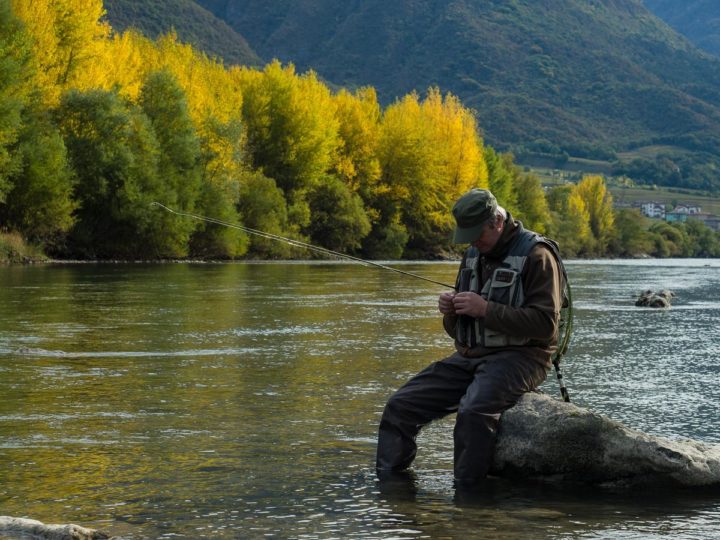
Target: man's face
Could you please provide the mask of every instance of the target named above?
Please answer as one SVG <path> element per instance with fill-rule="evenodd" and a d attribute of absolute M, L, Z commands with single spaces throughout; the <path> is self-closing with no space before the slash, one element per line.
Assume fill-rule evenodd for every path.
<path fill-rule="evenodd" d="M 498 223 L 499 219 L 489 223 L 483 227 L 482 231 L 479 237 L 471 243 L 478 250 L 480 254 L 486 254 L 493 248 L 499 239 L 502 233 L 502 222 Z"/>

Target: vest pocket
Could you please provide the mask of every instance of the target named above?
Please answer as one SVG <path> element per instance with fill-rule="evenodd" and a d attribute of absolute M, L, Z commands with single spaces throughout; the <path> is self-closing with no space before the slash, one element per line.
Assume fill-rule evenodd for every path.
<path fill-rule="evenodd" d="M 505 305 L 510 305 L 514 302 L 519 276 L 519 272 L 506 268 L 497 268 L 493 273 L 490 283 L 487 299 Z"/>

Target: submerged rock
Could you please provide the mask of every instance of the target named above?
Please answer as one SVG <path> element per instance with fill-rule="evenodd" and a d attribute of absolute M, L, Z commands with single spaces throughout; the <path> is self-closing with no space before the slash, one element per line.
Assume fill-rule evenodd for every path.
<path fill-rule="evenodd" d="M 33 538 L 47 540 L 97 540 L 110 538 L 106 533 L 72 524 L 61 525 L 45 524 L 36 520 L 5 516 L 0 516 L 0 531 L 4 536 L 8 533 L 16 533 L 21 538 Z"/>
<path fill-rule="evenodd" d="M 492 474 L 508 477 L 534 478 L 550 481 L 601 485 L 611 487 L 720 487 L 720 446 L 690 440 L 676 441 L 648 435 L 626 427 L 619 423 L 587 410 L 538 393 L 525 394 L 517 405 L 502 415 Z"/>
<path fill-rule="evenodd" d="M 636 306 L 641 307 L 668 308 L 671 304 L 671 299 L 675 297 L 675 294 L 669 290 L 663 290 L 656 292 L 651 290 L 647 290 L 640 293 L 635 303 Z"/>

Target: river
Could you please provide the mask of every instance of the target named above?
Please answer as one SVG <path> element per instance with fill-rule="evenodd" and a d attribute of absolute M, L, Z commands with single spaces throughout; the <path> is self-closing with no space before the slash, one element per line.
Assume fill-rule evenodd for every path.
<path fill-rule="evenodd" d="M 345 263 L 229 263 L 221 264 L 58 264 L 0 267 L 0 514 L 101 528 L 124 539 L 196 538 L 403 539 L 533 538 L 712 539 L 720 537 L 720 496 L 691 492 L 631 494 L 553 488 L 495 479 L 476 497 L 459 497 L 452 488 L 452 417 L 432 425 L 420 434 L 415 482 L 388 488 L 377 483 L 373 468 L 377 423 L 387 397 L 410 376 L 451 349 L 435 307 L 441 287 L 386 271 Z M 567 261 L 576 309 L 575 331 L 563 372 L 573 402 L 653 435 L 720 444 L 720 260 L 642 260 L 638 261 Z M 636 308 L 633 299 L 643 289 L 664 289 L 676 292 L 671 310 Z M 402 263 L 396 267 L 444 282 L 454 281 L 455 263 Z M 542 390 L 559 398 L 557 383 L 551 373 Z"/>

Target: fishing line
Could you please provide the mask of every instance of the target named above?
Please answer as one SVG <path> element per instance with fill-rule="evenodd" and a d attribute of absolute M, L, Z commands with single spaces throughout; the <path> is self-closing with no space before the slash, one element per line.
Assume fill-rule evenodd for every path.
<path fill-rule="evenodd" d="M 293 246 L 324 254 L 324 255 L 347 259 L 367 266 L 371 266 L 428 282 L 455 290 L 455 286 L 446 284 L 420 275 L 394 268 L 378 263 L 311 244 L 237 224 L 226 222 L 215 218 L 203 216 L 191 213 L 177 211 L 157 202 L 152 202 L 151 205 L 157 206 L 171 213 L 179 216 L 188 217 L 198 220 L 240 230 L 244 232 L 268 239 L 287 243 Z"/>

